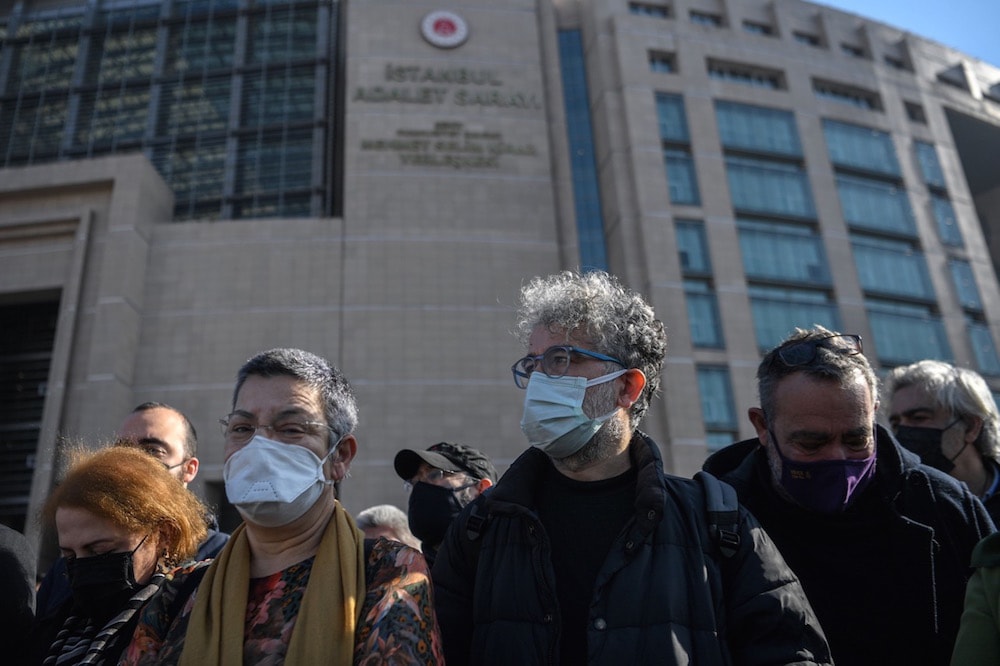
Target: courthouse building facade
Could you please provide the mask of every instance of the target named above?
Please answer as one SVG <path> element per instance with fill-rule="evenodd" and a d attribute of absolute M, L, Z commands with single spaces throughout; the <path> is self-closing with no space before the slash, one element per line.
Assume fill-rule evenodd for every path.
<path fill-rule="evenodd" d="M 24 0 L 0 5 L 0 390 L 0 519 L 38 538 L 34 516 L 55 480 L 61 446 L 107 438 L 135 403 L 165 401 L 189 414 L 199 431 L 201 471 L 193 488 L 223 509 L 221 437 L 215 422 L 229 412 L 234 374 L 246 357 L 266 348 L 296 345 L 330 358 L 351 378 L 360 402 L 359 453 L 342 493 L 349 509 L 407 501 L 390 463 L 397 450 L 448 440 L 478 446 L 504 467 L 526 446 L 518 426 L 522 397 L 507 369 L 523 351 L 510 334 L 518 286 L 533 276 L 570 268 L 605 268 L 648 296 L 668 328 L 670 343 L 663 392 L 642 426 L 660 443 L 669 471 L 689 476 L 712 449 L 751 433 L 744 411 L 756 403 L 754 372 L 761 354 L 795 327 L 816 324 L 863 335 L 867 356 L 881 369 L 931 356 L 978 369 L 1000 390 L 1000 298 L 994 265 L 1000 246 L 1000 81 L 1000 69 L 899 29 L 798 0 L 294 0 Z"/>

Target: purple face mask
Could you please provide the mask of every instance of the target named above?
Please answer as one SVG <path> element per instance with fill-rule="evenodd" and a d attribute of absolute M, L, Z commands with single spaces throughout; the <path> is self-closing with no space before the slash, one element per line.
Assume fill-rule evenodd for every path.
<path fill-rule="evenodd" d="M 842 512 L 853 502 L 870 483 L 874 477 L 876 465 L 876 453 L 865 459 L 827 460 L 811 462 L 802 462 L 792 461 L 783 454 L 777 444 L 773 432 L 768 431 L 782 462 L 781 484 L 790 496 L 805 508 L 821 513 L 830 514 Z"/>

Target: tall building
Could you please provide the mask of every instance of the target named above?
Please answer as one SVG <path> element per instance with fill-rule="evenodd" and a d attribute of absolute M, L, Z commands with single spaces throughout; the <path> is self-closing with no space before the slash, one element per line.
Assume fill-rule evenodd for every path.
<path fill-rule="evenodd" d="M 229 411 L 234 372 L 255 351 L 296 345 L 332 359 L 353 380 L 360 402 L 359 455 L 343 491 L 348 508 L 407 501 L 390 464 L 396 450 L 450 439 L 481 447 L 503 467 L 526 446 L 518 426 L 522 398 L 507 369 L 524 351 L 510 334 L 518 286 L 531 277 L 567 268 L 605 268 L 650 298 L 671 335 L 663 392 L 642 426 L 661 443 L 668 470 L 689 476 L 712 449 L 752 433 L 743 413 L 756 402 L 754 373 L 761 354 L 796 327 L 818 324 L 863 335 L 867 356 L 881 369 L 931 356 L 980 370 L 1000 391 L 1000 295 L 994 265 L 1000 251 L 1000 69 L 896 28 L 798 0 L 529 0 L 436 2 L 403 0 L 24 0 L 0 5 L 0 387 L 1 520 L 39 537 L 34 515 L 52 485 L 63 441 L 107 437 L 135 403 L 165 401 L 188 413 L 201 433 L 199 492 L 223 507 L 221 439 L 214 422 Z"/>

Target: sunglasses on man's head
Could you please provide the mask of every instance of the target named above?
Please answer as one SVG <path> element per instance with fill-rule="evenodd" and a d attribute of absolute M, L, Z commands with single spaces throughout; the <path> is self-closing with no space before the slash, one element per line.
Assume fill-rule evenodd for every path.
<path fill-rule="evenodd" d="M 821 338 L 790 343 L 777 351 L 777 356 L 786 366 L 796 366 L 809 364 L 815 359 L 818 348 L 822 347 L 836 353 L 849 356 L 863 353 L 862 339 L 860 335 L 846 334 L 836 334 Z"/>

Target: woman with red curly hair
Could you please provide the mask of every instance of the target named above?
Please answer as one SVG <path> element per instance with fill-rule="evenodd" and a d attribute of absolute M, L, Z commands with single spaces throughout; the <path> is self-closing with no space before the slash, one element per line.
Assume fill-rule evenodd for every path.
<path fill-rule="evenodd" d="M 37 619 L 32 638 L 34 664 L 115 664 L 128 642 L 138 618 L 138 609 L 158 590 L 170 568 L 191 559 L 206 534 L 205 507 L 160 462 L 139 449 L 115 445 L 93 452 L 82 450 L 72 452 L 66 476 L 49 497 L 43 509 L 42 519 L 56 530 L 61 553 L 66 559 L 72 597 L 48 616 Z"/>

